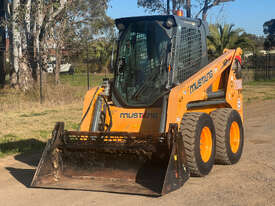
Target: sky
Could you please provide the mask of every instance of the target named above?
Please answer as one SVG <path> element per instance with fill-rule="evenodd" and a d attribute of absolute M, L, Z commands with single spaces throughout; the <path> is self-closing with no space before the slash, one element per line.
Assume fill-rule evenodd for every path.
<path fill-rule="evenodd" d="M 263 29 L 262 25 L 267 21 L 271 19 L 275 19 L 275 0 L 236 0 L 233 2 L 229 2 L 215 8 L 211 9 L 208 15 L 208 23 L 217 23 L 215 22 L 233 24 L 236 26 L 233 28 L 241 28 L 245 30 L 245 32 L 254 34 L 259 35 L 263 35 Z M 117 18 L 131 16 L 137 16 L 150 15 L 142 8 L 138 8 L 137 4 L 137 0 L 111 0 L 111 5 L 107 12 L 108 15 L 113 18 Z"/>

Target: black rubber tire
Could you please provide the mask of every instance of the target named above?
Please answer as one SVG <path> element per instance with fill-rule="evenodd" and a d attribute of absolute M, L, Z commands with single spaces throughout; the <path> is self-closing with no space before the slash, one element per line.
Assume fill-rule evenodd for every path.
<path fill-rule="evenodd" d="M 216 146 L 215 133 L 214 123 L 209 115 L 205 113 L 195 112 L 190 112 L 192 113 L 187 113 L 183 116 L 180 129 L 183 139 L 185 149 L 185 153 L 187 162 L 187 166 L 189 169 L 192 176 L 204 176 L 208 174 L 211 170 L 214 164 L 215 160 L 215 150 Z M 204 127 L 208 127 L 210 129 L 212 136 L 212 146 L 211 155 L 208 161 L 204 162 L 201 157 L 200 150 L 200 140 L 201 132 Z"/>
<path fill-rule="evenodd" d="M 242 121 L 240 116 L 238 112 L 237 111 L 230 108 L 221 108 L 223 109 L 218 109 L 212 112 L 211 113 L 210 115 L 213 121 L 215 126 L 216 136 L 216 153 L 215 162 L 219 164 L 222 164 L 229 165 L 237 163 L 241 157 L 243 149 L 244 139 L 244 134 Z M 230 145 L 230 129 L 231 125 L 234 121 L 237 122 L 240 130 L 240 141 L 238 149 L 236 153 L 233 153 L 231 148 Z"/>

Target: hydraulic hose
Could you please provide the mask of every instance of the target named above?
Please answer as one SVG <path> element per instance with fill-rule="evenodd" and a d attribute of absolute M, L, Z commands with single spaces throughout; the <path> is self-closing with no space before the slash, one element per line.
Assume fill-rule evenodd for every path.
<path fill-rule="evenodd" d="M 110 132 L 112 125 L 112 117 L 110 108 L 108 103 L 105 97 L 101 95 L 101 96 L 103 99 L 105 103 L 106 104 L 110 119 L 110 122 L 106 131 L 106 132 Z"/>
<path fill-rule="evenodd" d="M 89 105 L 86 111 L 79 124 L 78 130 L 79 132 L 80 127 L 87 115 L 90 110 L 91 107 L 95 97 L 100 87 L 97 87 L 96 91 L 95 92 Z"/>

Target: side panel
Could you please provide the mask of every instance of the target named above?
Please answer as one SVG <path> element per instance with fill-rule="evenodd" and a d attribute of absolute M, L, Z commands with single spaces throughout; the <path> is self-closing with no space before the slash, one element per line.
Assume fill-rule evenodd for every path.
<path fill-rule="evenodd" d="M 124 108 L 113 106 L 110 107 L 111 110 L 112 118 L 113 123 L 112 124 L 111 132 L 119 131 L 126 132 L 137 132 L 145 134 L 146 133 L 158 133 L 159 131 L 160 122 L 161 116 L 161 108 Z"/>
<path fill-rule="evenodd" d="M 189 102 L 205 100 L 207 99 L 207 90 L 214 82 L 218 80 L 225 69 L 230 68 L 235 54 L 235 50 L 226 50 L 224 54 L 203 68 L 195 74 L 178 86 L 172 89 L 169 96 L 168 109 L 167 115 L 166 130 L 167 132 L 168 125 L 171 123 L 175 123 L 180 124 L 182 117 L 187 111 L 187 105 Z M 218 107 L 210 107 L 202 111 L 209 113 Z"/>
<path fill-rule="evenodd" d="M 161 108 L 125 108 L 114 106 L 110 104 L 110 108 L 112 119 L 112 123 L 111 132 L 131 132 L 150 133 L 154 132 L 158 133 L 160 124 L 161 114 Z M 93 88 L 86 93 L 84 101 L 82 118 L 84 118 L 81 125 L 81 131 L 90 131 L 91 125 L 93 118 L 93 114 L 94 106 L 99 94 L 102 92 L 102 88 L 97 89 L 97 88 Z M 106 112 L 106 118 L 105 123 L 110 125 L 110 117 L 107 109 Z"/>

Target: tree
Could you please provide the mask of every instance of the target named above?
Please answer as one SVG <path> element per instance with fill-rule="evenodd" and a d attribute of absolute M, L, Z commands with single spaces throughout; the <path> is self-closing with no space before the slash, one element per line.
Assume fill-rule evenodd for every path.
<path fill-rule="evenodd" d="M 264 34 L 266 34 L 267 35 L 264 43 L 264 48 L 265 50 L 269 50 L 273 47 L 275 46 L 275 19 L 271 19 L 273 20 L 268 21 L 263 24 L 263 30 Z"/>
<path fill-rule="evenodd" d="M 149 0 L 138 0 L 137 2 L 139 7 L 140 6 L 145 8 L 150 12 L 156 13 L 155 12 L 162 14 L 167 14 L 167 12 L 170 13 L 170 6 L 172 3 L 172 12 L 174 13 L 177 8 L 181 8 L 184 6 L 185 2 L 185 0 Z"/>
<path fill-rule="evenodd" d="M 191 16 L 191 8 L 192 6 L 196 7 L 199 7 L 199 11 L 195 16 L 197 19 L 201 13 L 202 15 L 202 19 L 206 21 L 207 14 L 208 12 L 212 7 L 220 5 L 222 3 L 228 2 L 231 1 L 235 1 L 233 0 L 193 0 L 194 4 L 193 5 L 191 4 L 191 0 L 144 0 L 138 0 L 137 2 L 139 6 L 146 8 L 149 12 L 164 14 L 168 12 L 170 9 L 170 5 L 172 2 L 172 10 L 175 14 L 175 10 L 181 8 L 185 8 L 187 13 L 187 17 Z"/>
<path fill-rule="evenodd" d="M 53 26 L 55 21 L 62 13 L 66 7 L 73 0 L 58 0 L 54 1 L 52 0 L 48 1 L 38 0 L 27 0 L 23 1 L 17 0 L 4 0 L 5 6 L 5 13 L 8 18 L 7 25 L 11 48 L 11 57 L 12 68 L 11 83 L 24 91 L 26 91 L 32 88 L 39 75 L 38 71 L 40 67 L 43 67 L 42 60 L 43 54 L 47 53 L 44 46 L 46 42 L 49 29 Z"/>
<path fill-rule="evenodd" d="M 82 29 L 86 27 L 91 31 L 90 34 L 95 34 L 97 29 L 96 25 L 93 29 L 92 25 L 98 24 L 102 14 L 105 13 L 109 0 L 23 0 L 4 0 L 6 16 L 8 17 L 7 26 L 12 47 L 11 48 L 11 52 L 12 56 L 11 60 L 12 64 L 12 84 L 16 85 L 24 91 L 31 89 L 40 76 L 39 71 L 41 67 L 45 72 L 46 68 L 49 41 L 53 36 L 57 37 L 61 34 L 64 35 L 63 31 L 68 33 L 68 25 L 71 26 L 73 31 L 69 31 L 71 37 L 75 40 L 82 37 L 81 36 Z M 67 41 L 66 37 L 62 40 L 58 47 L 62 48 Z M 54 32 L 55 28 L 59 32 Z"/>
<path fill-rule="evenodd" d="M 91 42 L 94 42 L 94 38 L 101 38 L 103 35 L 106 38 L 113 33 L 113 28 L 114 24 L 113 20 L 109 18 L 106 14 L 106 10 L 108 6 L 108 1 L 79 0 L 73 2 L 70 6 L 70 8 L 67 8 L 65 13 L 56 26 L 56 28 L 52 34 L 52 39 L 54 40 L 56 47 L 56 65 L 55 72 L 56 82 L 59 83 L 59 73 L 62 56 L 63 52 L 61 51 L 66 51 L 67 55 L 71 57 L 77 54 L 81 53 L 83 56 L 77 59 L 80 60 L 87 59 L 87 52 L 92 45 Z M 92 56 L 93 60 L 95 58 Z"/>
<path fill-rule="evenodd" d="M 5 18 L 4 1 L 1 1 L 0 4 L 0 86 L 4 86 L 6 73 L 5 64 L 5 60 L 6 42 L 6 37 L 5 28 L 2 23 L 4 22 Z"/>
<path fill-rule="evenodd" d="M 264 40 L 265 40 L 263 36 L 257 36 L 257 35 L 244 32 L 242 35 L 247 37 L 253 44 L 256 47 L 253 49 L 258 50 L 259 50 L 263 49 Z"/>
<path fill-rule="evenodd" d="M 271 64 L 271 56 L 270 51 L 275 45 L 275 19 L 271 19 L 271 20 L 266 22 L 263 24 L 264 34 L 266 34 L 267 35 L 265 40 L 264 43 L 264 48 L 267 52 L 267 54 L 265 60 L 265 79 L 271 79 L 270 71 L 271 67 L 270 62 Z"/>
<path fill-rule="evenodd" d="M 200 11 L 197 13 L 196 17 L 198 17 L 202 12 L 202 20 L 206 20 L 208 11 L 213 7 L 216 6 L 221 5 L 219 4 L 231 1 L 235 1 L 233 0 L 198 0 L 199 4 L 201 7 Z"/>
<path fill-rule="evenodd" d="M 227 24 L 223 25 L 219 24 L 213 24 L 209 26 L 210 34 L 207 41 L 208 49 L 210 56 L 210 57 L 215 58 L 219 56 L 223 53 L 224 48 L 233 49 L 238 47 L 245 48 L 251 48 L 255 47 L 253 41 L 249 39 L 242 29 L 233 29 L 234 25 L 232 24 Z"/>
<path fill-rule="evenodd" d="M 109 39 L 102 38 L 100 39 L 98 39 L 91 43 L 90 49 L 91 49 L 92 58 L 93 62 L 97 64 L 98 68 L 98 72 L 102 72 L 104 69 L 106 73 L 108 69 L 108 67 L 110 64 L 113 47 L 112 41 L 107 40 Z"/>
<path fill-rule="evenodd" d="M 263 24 L 263 28 L 264 34 L 271 35 L 275 36 L 275 19 L 271 19 L 273 20 L 268 21 Z"/>

